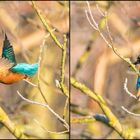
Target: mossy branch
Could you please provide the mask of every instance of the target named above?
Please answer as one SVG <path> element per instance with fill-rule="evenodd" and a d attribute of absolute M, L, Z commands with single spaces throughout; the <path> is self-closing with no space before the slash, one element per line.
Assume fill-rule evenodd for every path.
<path fill-rule="evenodd" d="M 71 123 L 89 123 L 93 122 L 98 121 L 105 123 L 107 126 L 109 122 L 109 121 L 107 117 L 105 115 L 101 114 L 96 114 L 94 115 L 87 116 L 81 117 L 71 118 Z"/>
<path fill-rule="evenodd" d="M 45 28 L 49 33 L 51 37 L 55 43 L 60 49 L 61 47 L 62 52 L 61 65 L 61 74 L 60 81 L 55 80 L 58 82 L 58 86 L 59 88 L 62 92 L 67 98 L 65 104 L 63 114 L 63 118 L 65 118 L 66 114 L 67 104 L 68 106 L 69 100 L 69 94 L 68 89 L 64 82 L 65 76 L 65 66 L 67 50 L 67 39 L 65 34 L 64 37 L 64 42 L 62 45 L 54 34 L 51 28 L 48 23 L 47 18 L 44 17 L 43 13 L 41 13 L 41 11 L 37 6 L 34 1 L 32 1 L 32 5 L 37 14 Z M 60 117 L 56 117 L 65 125 L 68 131 L 69 131 L 69 127 L 67 123 L 66 123 L 64 119 L 60 119 L 58 118 Z M 44 98 L 45 100 L 45 97 L 43 95 L 42 93 L 42 95 Z M 45 101 L 47 102 L 46 99 Z"/>
<path fill-rule="evenodd" d="M 86 117 L 72 117 L 70 121 L 70 122 L 75 124 L 76 123 L 92 123 L 96 121 L 96 119 L 90 116 Z"/>
<path fill-rule="evenodd" d="M 8 116 L 2 108 L 0 106 L 0 121 L 13 135 L 18 139 L 27 139 L 27 138 L 22 131 L 23 130 L 21 130 L 10 120 Z"/>
<path fill-rule="evenodd" d="M 108 125 L 114 129 L 121 137 L 126 139 L 130 137 L 130 136 L 128 137 L 127 133 L 123 130 L 121 125 L 119 121 L 116 116 L 115 116 L 107 105 L 104 99 L 99 95 L 93 91 L 91 90 L 83 84 L 79 82 L 75 79 L 71 77 L 70 81 L 72 86 L 78 89 L 83 93 L 87 95 L 96 102 L 98 103 L 102 110 L 105 114 L 108 119 L 109 120 Z"/>
<path fill-rule="evenodd" d="M 36 5 L 34 1 L 32 1 L 32 5 L 38 16 L 43 24 L 45 28 L 50 34 L 52 38 L 56 44 L 56 45 L 62 49 L 63 48 L 61 43 L 60 43 L 56 37 L 53 33 L 52 30 L 48 24 L 48 22 L 46 18 L 44 18 L 44 17 L 40 10 Z"/>
<path fill-rule="evenodd" d="M 66 96 L 69 97 L 69 93 L 67 88 L 65 84 L 64 85 L 65 73 L 65 64 L 66 60 L 67 46 L 67 39 L 65 34 L 64 37 L 64 43 L 62 47 L 64 47 L 62 49 L 62 53 L 61 66 L 61 73 L 60 82 L 60 86 L 59 87 Z"/>
<path fill-rule="evenodd" d="M 64 75 L 65 71 L 64 70 L 66 57 L 66 53 L 67 39 L 65 34 L 64 37 L 64 44 L 61 44 L 58 40 L 56 36 L 54 34 L 51 28 L 48 23 L 47 19 L 45 18 L 44 17 L 42 13 L 41 12 L 41 11 L 36 5 L 34 1 L 32 1 L 32 5 L 37 14 L 45 28 L 50 34 L 50 35 L 58 47 L 62 49 L 62 56 L 61 71 L 61 75 L 60 88 L 65 95 L 68 96 L 69 96 L 68 90 L 66 86 L 64 84 Z"/>
<path fill-rule="evenodd" d="M 61 65 L 61 79 L 60 83 L 64 83 L 65 67 L 66 55 L 67 50 L 66 46 L 67 48 L 67 39 L 65 34 L 64 37 L 64 42 L 62 50 L 62 54 Z"/>
<path fill-rule="evenodd" d="M 69 98 L 67 96 L 67 99 L 66 99 L 64 108 L 63 113 L 63 119 L 65 119 L 67 112 L 67 107 L 69 103 Z"/>

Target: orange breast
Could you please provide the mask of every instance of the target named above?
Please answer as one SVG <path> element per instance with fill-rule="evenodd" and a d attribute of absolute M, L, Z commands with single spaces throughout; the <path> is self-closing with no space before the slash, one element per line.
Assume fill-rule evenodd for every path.
<path fill-rule="evenodd" d="M 0 73 L 0 83 L 9 84 L 11 84 L 19 81 L 27 77 L 27 76 L 21 74 L 15 73 L 8 71 L 3 72 L 5 73 Z"/>

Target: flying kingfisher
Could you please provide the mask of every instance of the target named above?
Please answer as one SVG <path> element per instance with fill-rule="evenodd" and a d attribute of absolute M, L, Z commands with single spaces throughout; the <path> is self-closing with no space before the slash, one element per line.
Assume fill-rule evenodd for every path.
<path fill-rule="evenodd" d="M 37 73 L 38 67 L 38 63 L 33 64 L 21 63 L 17 63 L 16 60 L 13 48 L 8 39 L 6 33 L 5 34 L 5 38 L 3 43 L 2 56 L 0 58 L 0 83 L 9 84 L 11 84 L 27 78 L 31 77 Z"/>

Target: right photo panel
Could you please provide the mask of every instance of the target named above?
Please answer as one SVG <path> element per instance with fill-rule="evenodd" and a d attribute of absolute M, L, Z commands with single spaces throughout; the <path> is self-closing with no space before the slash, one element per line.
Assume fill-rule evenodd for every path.
<path fill-rule="evenodd" d="M 71 129 L 70 138 L 73 139 L 140 139 L 140 89 L 140 11 L 140 1 L 70 1 L 70 8 L 70 44 L 71 60 L 70 58 L 71 68 L 71 76 L 70 81 L 71 91 L 70 114 Z"/>

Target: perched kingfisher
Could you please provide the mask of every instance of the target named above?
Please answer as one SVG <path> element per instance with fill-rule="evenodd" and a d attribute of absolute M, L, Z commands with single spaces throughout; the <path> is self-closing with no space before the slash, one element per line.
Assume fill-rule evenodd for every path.
<path fill-rule="evenodd" d="M 140 76 L 138 76 L 136 86 L 137 91 L 140 87 Z M 136 65 L 140 64 L 140 54 L 137 58 L 137 60 L 132 64 Z"/>
<path fill-rule="evenodd" d="M 6 32 L 5 34 L 5 38 L 3 43 L 2 56 L 0 58 L 0 83 L 9 84 L 11 84 L 27 78 L 31 77 L 37 73 L 38 67 L 38 63 L 33 64 L 21 63 L 17 63 L 15 57 L 14 51 L 12 45 L 11 46 L 10 42 L 7 37 Z"/>
<path fill-rule="evenodd" d="M 140 76 L 138 76 L 136 84 L 137 94 L 137 98 L 139 101 L 140 97 Z M 137 65 L 138 65 L 139 70 L 140 68 L 140 54 L 137 58 L 137 60 L 132 64 Z M 139 71 L 140 73 L 140 70 Z"/>

